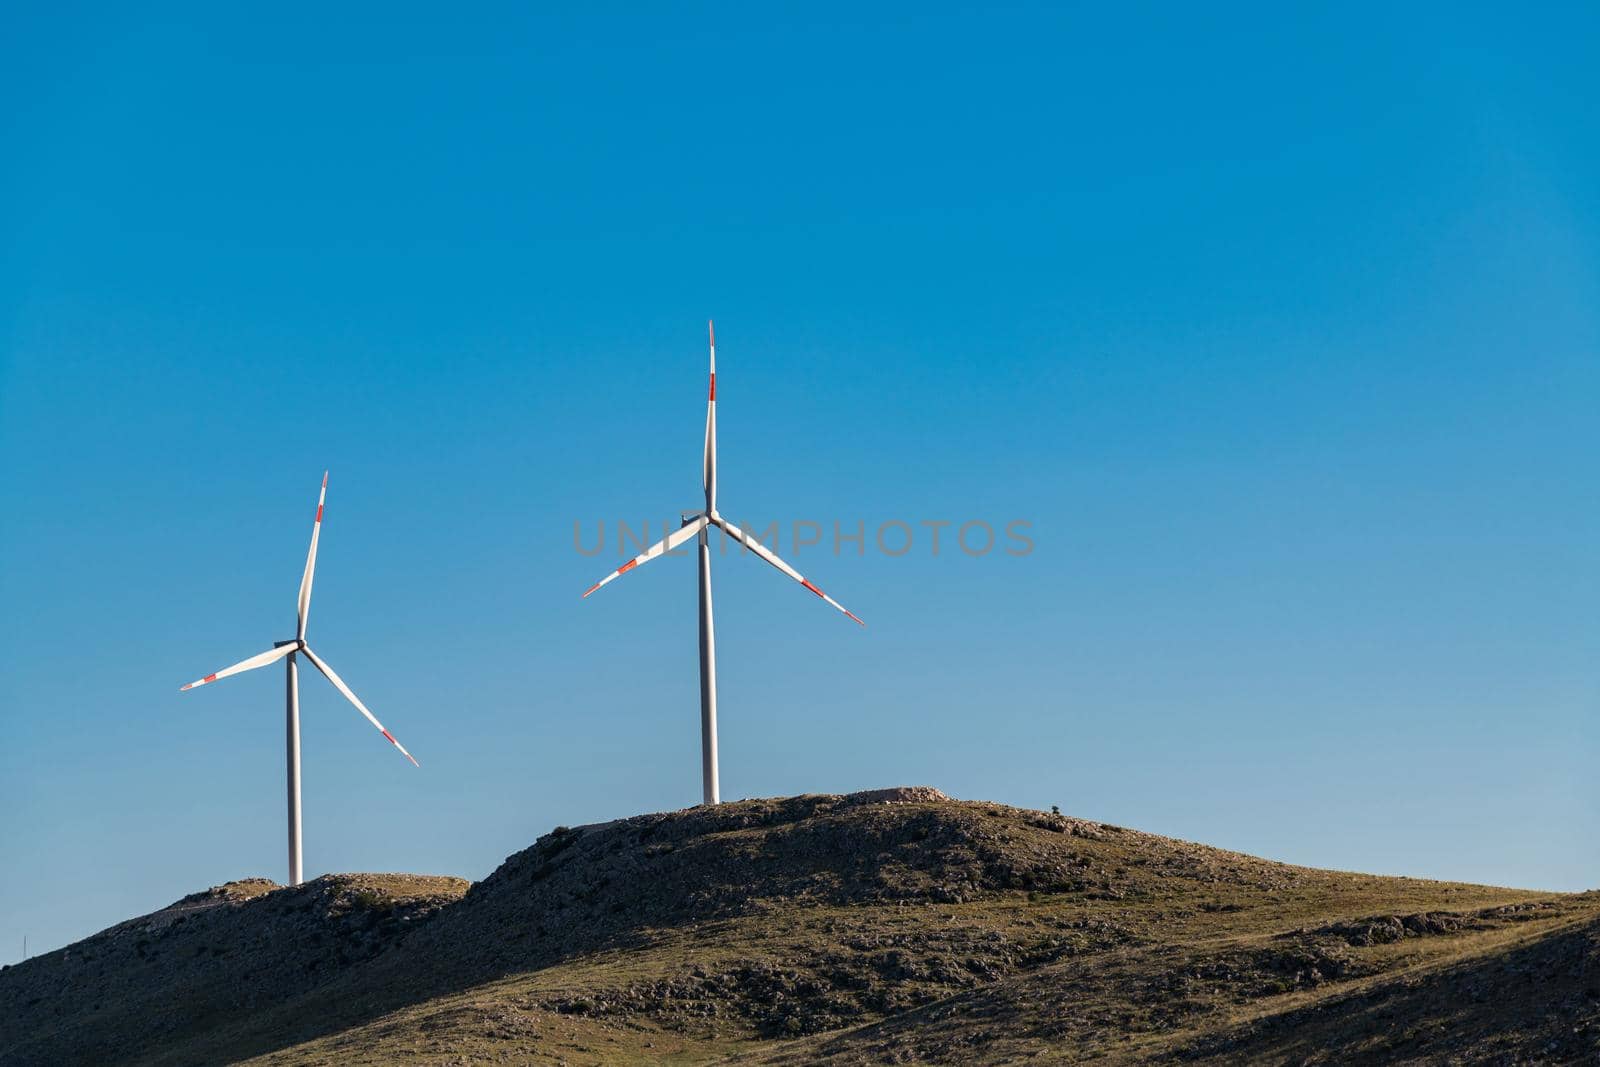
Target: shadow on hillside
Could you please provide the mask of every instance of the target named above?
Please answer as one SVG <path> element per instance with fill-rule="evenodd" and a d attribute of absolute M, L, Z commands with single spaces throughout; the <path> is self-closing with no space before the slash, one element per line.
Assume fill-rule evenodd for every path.
<path fill-rule="evenodd" d="M 1325 1000 L 1313 1006 L 1275 1015 L 1193 1046 L 1186 1058 L 1232 1062 L 1272 1062 L 1389 1063 L 1404 1059 L 1486 1058 L 1553 1063 L 1600 1063 L 1600 920 L 1576 928 L 1544 935 L 1501 953 L 1471 959 L 1414 977 L 1397 977 L 1368 991 Z"/>
<path fill-rule="evenodd" d="M 1241 1027 L 1223 1030 L 1168 1054 L 1179 1062 L 1257 1064 L 1439 1062 L 1452 1055 L 1506 1062 L 1600 1063 L 1600 920 L 1578 928 L 1541 935 L 1508 951 L 1490 953 L 1408 979 L 1399 976 L 1363 993 L 1342 993 L 1332 986 L 1316 1003 Z M 756 1056 L 763 1062 L 796 1065 L 836 1059 L 848 1062 L 952 1062 L 1030 1057 L 1046 1047 L 1066 1047 L 1083 1059 L 1127 1057 L 1129 1036 L 1182 1033 L 1222 1006 L 1252 999 L 1252 969 L 1237 951 L 1172 952 L 1157 944 L 1112 958 L 1072 961 L 1048 970 L 1019 976 L 784 1051 Z M 1186 995 L 1187 976 L 1208 973 L 1221 1001 Z M 983 1052 L 973 1056 L 972 1035 L 985 1034 Z"/>

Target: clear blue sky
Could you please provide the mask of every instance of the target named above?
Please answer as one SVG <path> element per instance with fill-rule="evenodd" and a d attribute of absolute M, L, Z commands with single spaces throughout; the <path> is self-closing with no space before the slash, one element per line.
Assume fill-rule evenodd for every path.
<path fill-rule="evenodd" d="M 753 559 L 717 567 L 724 795 L 734 797 L 930 783 L 956 795 L 1065 811 L 1301 863 L 1559 889 L 1599 886 L 1600 508 L 1600 118 L 1594 9 L 1375 8 L 1287 14 L 1273 4 L 1223 17 L 1020 6 L 990 12 L 721 7 L 532 16 L 524 7 L 237 13 L 104 6 L 2 16 L 0 79 L 0 574 L 0 960 L 52 947 L 228 878 L 285 875 L 281 671 L 264 670 L 179 696 L 178 685 L 288 637 L 318 479 L 332 469 L 310 639 L 423 764 L 414 770 L 314 675 L 303 684 L 307 871 L 396 870 L 479 876 L 553 826 L 689 805 L 699 799 L 693 562 L 660 560 L 582 602 L 579 593 L 617 563 L 573 551 L 573 522 L 660 521 L 698 503 L 706 317 L 718 320 L 722 510 L 750 521 L 1028 520 L 1037 548 L 1027 557 L 802 553 L 797 563 L 869 624 L 864 632 Z"/>

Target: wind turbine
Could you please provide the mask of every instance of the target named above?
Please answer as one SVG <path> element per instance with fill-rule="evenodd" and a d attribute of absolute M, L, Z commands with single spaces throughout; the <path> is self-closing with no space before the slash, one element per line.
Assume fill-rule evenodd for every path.
<path fill-rule="evenodd" d="M 299 703 L 296 656 L 302 654 L 414 765 L 418 765 L 414 758 L 378 720 L 334 671 L 310 649 L 305 640 L 318 543 L 323 516 L 327 479 L 326 471 L 322 483 L 307 559 L 298 596 L 296 639 L 275 642 L 273 649 L 230 666 L 181 687 L 181 692 L 214 682 L 222 678 L 285 660 L 287 673 L 286 699 L 287 798 L 288 804 L 289 881 L 292 886 L 302 883 L 301 798 Z"/>
<path fill-rule="evenodd" d="M 719 804 L 717 739 L 715 657 L 710 564 L 709 528 L 716 525 L 746 548 L 862 626 L 862 620 L 839 604 L 755 538 L 721 516 L 716 507 L 716 461 L 715 346 L 714 323 L 708 322 L 710 349 L 710 379 L 704 445 L 703 475 L 705 498 L 705 510 L 682 516 L 682 527 L 606 576 L 583 594 L 584 599 L 619 576 L 665 553 L 672 552 L 692 537 L 698 537 L 699 579 L 699 632 L 703 794 L 704 804 Z"/>

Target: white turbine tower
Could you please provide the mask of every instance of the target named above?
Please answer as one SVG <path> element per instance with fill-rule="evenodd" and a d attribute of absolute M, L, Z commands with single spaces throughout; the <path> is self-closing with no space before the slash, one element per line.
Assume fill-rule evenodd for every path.
<path fill-rule="evenodd" d="M 325 471 L 307 558 L 298 598 L 296 639 L 276 642 L 273 649 L 235 664 L 181 687 L 184 691 L 214 682 L 227 676 L 262 667 L 283 659 L 287 668 L 286 719 L 289 883 L 296 886 L 302 882 L 300 739 L 299 726 L 299 700 L 296 661 L 297 654 L 302 654 L 415 766 L 418 762 L 375 717 L 336 673 L 310 649 L 305 640 L 318 542 L 326 495 L 327 475 Z"/>
<path fill-rule="evenodd" d="M 699 630 L 703 795 L 705 804 L 719 803 L 716 709 L 715 654 L 710 569 L 709 528 L 715 525 L 757 555 L 862 626 L 862 620 L 839 604 L 752 536 L 721 516 L 716 507 L 716 391 L 714 323 L 708 323 L 710 346 L 710 378 L 704 447 L 703 473 L 705 497 L 705 510 L 683 516 L 682 527 L 606 576 L 583 594 L 585 598 L 617 577 L 654 558 L 674 550 L 693 537 L 698 537 L 699 578 Z"/>

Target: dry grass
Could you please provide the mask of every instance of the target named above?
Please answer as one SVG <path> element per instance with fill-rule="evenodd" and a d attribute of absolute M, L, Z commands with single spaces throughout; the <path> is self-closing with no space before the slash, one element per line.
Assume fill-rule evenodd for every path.
<path fill-rule="evenodd" d="M 993 805 L 921 797 L 899 804 L 889 798 L 811 797 L 745 802 L 552 833 L 462 896 L 465 883 L 365 875 L 330 880 L 312 897 L 295 897 L 299 937 L 338 934 L 346 962 L 299 989 L 122 1042 L 120 1061 L 152 1064 L 239 1061 L 263 1064 L 857 1062 L 1408 1062 L 1496 1062 L 1509 1056 L 1568 1063 L 1595 1053 L 1600 899 L 1299 868 L 1127 830 Z M 240 938 L 283 913 L 289 890 L 233 889 L 219 914 Z M 0 1038 L 0 1061 L 49 1062 L 50 1041 L 6 1047 Z M 0 1011 L 11 981 L 0 974 Z M 18 1017 L 0 1013 L 0 1034 Z"/>

